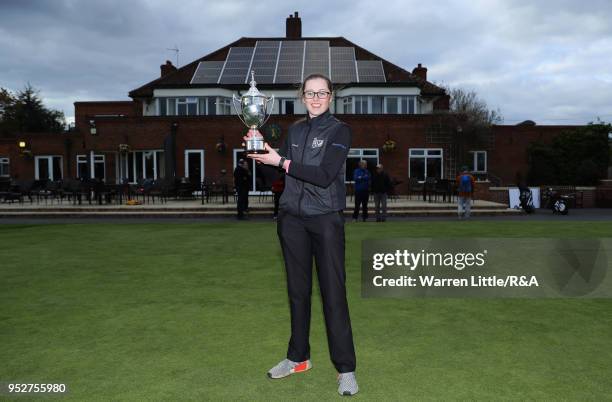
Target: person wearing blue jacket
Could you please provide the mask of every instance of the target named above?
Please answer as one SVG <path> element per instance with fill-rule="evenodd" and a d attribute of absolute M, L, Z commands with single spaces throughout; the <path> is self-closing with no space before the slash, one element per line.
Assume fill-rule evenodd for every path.
<path fill-rule="evenodd" d="M 367 168 L 367 162 L 364 160 L 360 160 L 358 168 L 354 170 L 353 174 L 354 186 L 354 191 L 355 205 L 353 215 L 353 221 L 357 221 L 359 216 L 359 210 L 362 206 L 362 219 L 365 223 L 368 217 L 368 207 L 369 191 L 371 178 L 369 170 Z"/>

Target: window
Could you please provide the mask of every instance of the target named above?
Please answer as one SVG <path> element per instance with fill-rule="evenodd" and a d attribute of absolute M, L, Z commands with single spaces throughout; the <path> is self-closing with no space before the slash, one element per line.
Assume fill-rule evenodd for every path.
<path fill-rule="evenodd" d="M 168 98 L 167 101 L 167 114 L 168 116 L 172 116 L 176 115 L 176 98 Z"/>
<path fill-rule="evenodd" d="M 63 177 L 63 165 L 61 156 L 54 156 L 44 155 L 42 156 L 35 156 L 35 179 L 38 180 L 52 180 L 50 181 L 61 180 Z"/>
<path fill-rule="evenodd" d="M 279 114 L 289 115 L 293 115 L 294 113 L 294 104 L 295 100 L 293 99 L 279 99 Z"/>
<path fill-rule="evenodd" d="M 171 98 L 161 97 L 157 99 L 158 105 L 158 116 L 176 116 L 214 115 L 218 114 L 217 109 L 217 97 L 191 97 Z M 231 98 L 218 98 L 221 99 L 227 99 L 226 104 L 231 106 Z"/>
<path fill-rule="evenodd" d="M 353 97 L 346 97 L 341 99 L 342 109 L 341 107 L 342 113 L 346 114 L 353 113 Z"/>
<path fill-rule="evenodd" d="M 217 104 L 218 108 L 217 110 L 219 115 L 227 115 L 231 114 L 231 98 L 225 97 L 218 97 L 217 100 Z"/>
<path fill-rule="evenodd" d="M 370 113 L 375 114 L 382 114 L 383 110 L 383 103 L 384 97 L 382 96 L 372 96 L 370 97 L 371 109 L 370 107 L 371 111 Z"/>
<path fill-rule="evenodd" d="M 159 98 L 157 99 L 158 105 L 158 115 L 161 116 L 166 116 L 167 114 L 167 98 Z"/>
<path fill-rule="evenodd" d="M 9 176 L 9 158 L 4 157 L 0 157 L 0 177 L 5 177 Z"/>
<path fill-rule="evenodd" d="M 216 107 L 216 98 L 214 97 L 210 97 L 208 98 L 207 99 L 207 114 L 210 115 L 215 115 L 217 114 Z"/>
<path fill-rule="evenodd" d="M 415 96 L 405 96 L 401 97 L 401 113 L 404 114 L 415 114 L 416 112 L 416 100 Z"/>
<path fill-rule="evenodd" d="M 355 108 L 354 114 L 367 114 L 368 112 L 368 96 L 354 96 Z"/>
<path fill-rule="evenodd" d="M 90 155 L 77 155 L 77 178 L 90 178 L 89 161 Z M 105 180 L 105 155 L 97 154 L 99 155 L 94 155 L 94 177 L 97 179 Z"/>
<path fill-rule="evenodd" d="M 473 172 L 486 172 L 487 170 L 487 152 L 485 151 L 471 151 L 469 152 L 473 154 Z"/>
<path fill-rule="evenodd" d="M 435 177 L 439 179 L 442 178 L 442 149 L 409 149 L 409 178 L 416 178 L 421 181 L 424 181 L 426 177 Z"/>
<path fill-rule="evenodd" d="M 119 162 L 119 169 L 122 182 L 127 180 L 130 183 L 136 183 L 141 180 L 146 179 L 160 179 L 165 177 L 165 159 L 163 150 L 148 150 L 146 151 L 135 151 L 120 155 Z"/>
<path fill-rule="evenodd" d="M 201 115 L 216 115 L 216 98 L 214 97 L 201 97 L 199 98 L 198 99 L 198 114 Z"/>
<path fill-rule="evenodd" d="M 379 153 L 378 149 L 371 149 L 351 148 L 347 156 L 346 165 L 346 171 L 345 182 L 353 182 L 353 174 L 354 170 L 358 167 L 359 161 L 363 159 L 367 162 L 367 167 L 369 171 L 373 174 L 376 166 L 379 162 Z"/>
<path fill-rule="evenodd" d="M 417 107 L 416 96 L 385 96 L 373 95 L 371 96 L 359 95 L 340 98 L 340 113 L 371 114 L 414 114 L 418 113 Z M 353 110 L 353 102 L 355 106 Z"/>
<path fill-rule="evenodd" d="M 397 114 L 398 112 L 398 98 L 396 97 L 385 97 L 385 111 L 383 111 L 387 114 Z"/>
<path fill-rule="evenodd" d="M 186 98 L 177 98 L 177 115 L 181 116 L 190 115 L 197 115 L 197 107 L 198 103 L 197 98 L 191 97 Z"/>

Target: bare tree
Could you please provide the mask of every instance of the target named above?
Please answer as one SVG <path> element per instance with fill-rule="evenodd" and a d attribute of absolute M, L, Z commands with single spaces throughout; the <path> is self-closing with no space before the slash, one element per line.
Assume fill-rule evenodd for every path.
<path fill-rule="evenodd" d="M 499 109 L 494 110 L 490 109 L 485 101 L 479 98 L 475 91 L 457 88 L 443 87 L 450 98 L 449 110 L 438 114 L 428 132 L 428 141 L 433 144 L 437 143 L 445 148 L 446 170 L 446 176 L 451 177 L 459 171 L 463 165 L 472 166 L 472 155 L 469 150 L 491 150 L 494 144 L 492 125 L 503 123 L 503 118 Z"/>

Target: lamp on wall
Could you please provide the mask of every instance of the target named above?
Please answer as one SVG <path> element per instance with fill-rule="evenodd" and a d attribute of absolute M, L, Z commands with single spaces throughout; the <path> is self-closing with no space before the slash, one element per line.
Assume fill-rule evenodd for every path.
<path fill-rule="evenodd" d="M 19 141 L 18 144 L 20 155 L 25 156 L 32 156 L 32 153 L 30 149 L 28 149 L 26 141 Z"/>
<path fill-rule="evenodd" d="M 217 152 L 219 153 L 223 153 L 226 151 L 226 147 L 227 147 L 224 140 L 224 136 L 222 134 L 221 136 L 218 140 L 215 147 Z"/>
<path fill-rule="evenodd" d="M 96 124 L 95 120 L 89 120 L 90 132 L 91 135 L 97 135 L 97 131 Z"/>
<path fill-rule="evenodd" d="M 382 147 L 384 153 L 385 152 L 391 152 L 395 150 L 397 145 L 395 141 L 391 139 L 389 134 L 387 132 L 387 137 Z"/>

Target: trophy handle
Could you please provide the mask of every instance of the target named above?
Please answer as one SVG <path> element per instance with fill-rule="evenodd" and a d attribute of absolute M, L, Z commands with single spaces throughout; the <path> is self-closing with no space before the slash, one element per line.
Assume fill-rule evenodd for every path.
<path fill-rule="evenodd" d="M 232 94 L 232 104 L 235 110 L 237 115 L 244 125 L 248 127 L 248 125 L 244 119 L 242 115 L 242 105 L 241 98 L 236 97 L 236 94 Z"/>
<path fill-rule="evenodd" d="M 266 108 L 266 115 L 267 115 L 265 119 L 261 124 L 262 127 L 265 123 L 266 123 L 270 116 L 272 112 L 275 98 L 273 94 L 271 97 L 267 98 L 265 102 Z"/>

